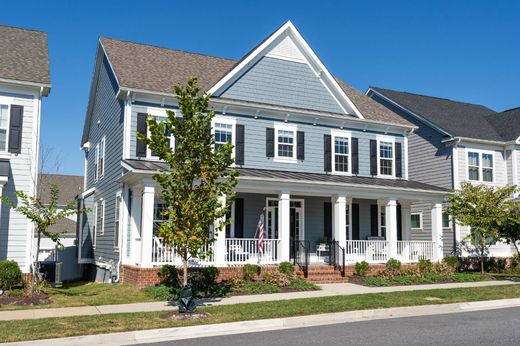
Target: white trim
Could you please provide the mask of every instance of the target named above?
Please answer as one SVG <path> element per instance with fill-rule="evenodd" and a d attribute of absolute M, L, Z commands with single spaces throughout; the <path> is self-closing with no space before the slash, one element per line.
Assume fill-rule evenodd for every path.
<path fill-rule="evenodd" d="M 295 199 L 293 198 L 289 198 L 289 209 L 291 208 L 290 205 L 291 202 L 301 202 L 301 208 L 296 209 L 301 209 L 300 220 L 300 227 L 298 236 L 300 240 L 305 240 L 305 200 L 300 198 Z M 267 229 L 268 221 L 267 219 L 268 215 L 268 209 L 273 207 L 269 207 L 269 201 L 274 201 L 278 202 L 281 200 L 278 198 L 270 197 L 266 197 L 265 208 L 266 212 L 264 229 L 268 230 Z M 281 234 L 281 230 L 278 228 L 278 239 L 280 239 Z M 276 208 L 278 214 L 280 211 L 279 204 Z M 272 220 L 271 225 L 275 226 L 275 220 Z M 273 238 L 267 238 L 266 235 L 266 239 L 275 239 Z M 280 215 L 278 215 L 278 219 L 280 219 Z"/>
<path fill-rule="evenodd" d="M 513 148 L 511 152 L 512 172 L 512 184 L 518 186 L 518 180 L 519 176 L 518 171 L 518 159 L 517 157 L 518 153 L 518 149 Z"/>
<path fill-rule="evenodd" d="M 100 155 L 99 159 L 102 160 L 101 170 L 98 180 L 104 178 L 105 169 L 106 161 L 106 136 L 103 136 L 101 140 L 100 149 L 102 153 L 102 155 Z M 99 171 L 100 162 L 99 160 L 98 163 L 98 169 Z"/>
<path fill-rule="evenodd" d="M 100 144 L 101 143 L 97 143 L 95 149 L 95 163 L 94 182 L 96 182 L 99 180 L 99 176 L 98 171 L 99 173 L 99 166 L 98 168 L 99 162 Z"/>
<path fill-rule="evenodd" d="M 382 178 L 395 178 L 396 172 L 395 173 L 396 168 L 395 165 L 396 157 L 395 142 L 396 144 L 395 137 L 378 135 L 377 137 L 376 135 L 377 147 L 377 177 Z M 380 159 L 380 142 L 391 143 L 392 147 L 392 174 L 390 175 L 381 174 Z"/>
<path fill-rule="evenodd" d="M 152 116 L 156 118 L 161 118 L 161 121 L 167 118 L 168 116 L 166 112 L 166 111 L 170 111 L 177 115 L 176 111 L 171 109 L 160 109 L 149 107 L 147 107 L 147 114 L 148 116 Z M 146 158 L 147 160 L 158 161 L 162 161 L 159 157 L 155 156 L 152 155 L 152 152 L 148 145 L 146 148 Z M 171 134 L 170 137 L 170 148 L 174 149 L 175 142 L 173 134 Z M 149 128 L 147 125 L 147 137 L 151 137 L 151 133 Z"/>
<path fill-rule="evenodd" d="M 105 233 L 105 222 L 106 224 L 105 215 L 105 200 L 103 199 L 101 199 L 101 214 L 102 216 L 101 229 L 99 233 L 99 235 L 104 235 Z"/>
<path fill-rule="evenodd" d="M 458 149 L 459 151 L 458 145 L 454 145 L 453 147 L 452 145 L 452 166 L 453 168 L 452 173 L 453 189 L 458 189 L 460 184 L 459 179 L 459 154 Z"/>
<path fill-rule="evenodd" d="M 422 230 L 423 228 L 423 215 L 422 211 L 418 211 L 420 212 L 411 212 L 410 215 L 410 229 L 415 230 Z M 414 227 L 412 226 L 412 222 L 411 220 L 413 215 L 419 215 L 419 226 L 421 227 Z"/>
<path fill-rule="evenodd" d="M 123 201 L 122 190 L 117 190 L 116 195 L 114 209 L 114 249 L 118 251 L 122 248 L 121 247 L 122 223 L 123 218 L 122 217 L 122 209 Z M 117 229 L 116 227 L 116 223 L 117 221 L 119 227 Z M 119 216 L 115 211 L 119 210 Z M 120 199 L 119 204 L 119 209 L 118 207 L 118 199 Z M 116 233 L 117 235 L 117 242 L 115 241 L 116 239 Z"/>
<path fill-rule="evenodd" d="M 232 129 L 230 130 L 232 131 L 231 138 L 231 144 L 233 145 L 232 154 L 232 158 L 235 158 L 236 152 L 235 146 L 236 138 L 236 119 L 234 118 L 227 117 L 223 115 L 215 115 L 215 116 L 212 120 L 212 127 L 211 132 L 214 137 L 215 135 L 215 127 L 216 123 L 224 124 L 227 125 L 231 125 Z"/>
<path fill-rule="evenodd" d="M 124 111 L 124 131 L 123 144 L 123 148 L 122 159 L 131 158 L 130 146 L 131 140 L 131 128 L 132 110 L 131 95 L 129 91 L 127 94 L 127 98 L 125 102 Z"/>
<path fill-rule="evenodd" d="M 86 190 L 79 195 L 80 198 L 83 199 L 87 197 L 93 193 L 94 193 L 96 188 L 94 187 L 91 188 L 87 190 Z"/>
<path fill-rule="evenodd" d="M 275 123 L 274 126 L 275 131 L 274 146 L 275 146 L 274 151 L 274 155 L 273 162 L 290 163 L 297 163 L 297 131 L 298 129 L 296 125 L 281 124 Z M 279 146 L 278 137 L 278 131 L 286 131 L 293 132 L 293 142 L 292 144 L 293 148 L 292 157 L 282 157 L 278 155 L 278 144 Z"/>
<path fill-rule="evenodd" d="M 468 148 L 466 146 L 465 155 L 466 163 L 465 172 L 466 180 L 470 182 L 476 182 L 492 184 L 496 182 L 496 170 L 495 153 L 494 151 L 478 149 Z M 474 153 L 478 154 L 479 163 L 478 167 L 479 179 L 475 180 L 469 179 L 469 156 L 468 158 L 469 153 Z M 483 167 L 483 155 L 492 155 L 492 181 L 483 181 L 483 169 L 488 167 Z"/>
<path fill-rule="evenodd" d="M 331 147 L 332 156 L 331 169 L 333 174 L 342 175 L 352 175 L 352 140 L 351 142 L 352 134 L 350 131 L 345 131 L 331 130 L 331 143 L 332 149 Z M 336 151 L 335 142 L 335 137 L 347 138 L 348 144 L 348 171 L 336 171 L 335 164 Z M 342 153 L 338 155 L 343 155 Z"/>
<path fill-rule="evenodd" d="M 5 129 L 6 131 L 6 135 L 5 148 L 4 150 L 0 150 L 0 153 L 5 154 L 11 157 L 12 155 L 9 151 L 9 137 L 10 123 L 11 107 L 14 103 L 15 105 L 14 98 L 4 96 L 0 96 L 0 105 L 6 105 L 7 107 L 7 124 Z"/>
<path fill-rule="evenodd" d="M 97 217 L 98 211 L 98 201 L 95 201 L 93 207 L 94 216 L 93 220 L 94 222 L 92 233 L 92 246 L 94 250 L 96 248 L 97 240 L 97 231 L 98 233 L 97 227 L 98 221 Z"/>

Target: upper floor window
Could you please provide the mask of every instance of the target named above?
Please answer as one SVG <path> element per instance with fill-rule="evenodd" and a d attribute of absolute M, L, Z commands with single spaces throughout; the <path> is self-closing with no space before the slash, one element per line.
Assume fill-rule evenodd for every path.
<path fill-rule="evenodd" d="M 394 159 L 393 146 L 393 142 L 381 141 L 379 143 L 379 175 L 385 175 L 389 176 L 393 175 L 393 163 Z"/>
<path fill-rule="evenodd" d="M 105 161 L 106 141 L 105 137 L 103 137 L 100 144 L 99 143 L 98 161 L 97 165 L 98 173 L 98 179 L 102 179 L 104 175 Z"/>
<path fill-rule="evenodd" d="M 7 140 L 9 125 L 9 107 L 8 105 L 0 104 L 0 152 L 6 151 L 7 149 Z"/>
<path fill-rule="evenodd" d="M 349 141 L 349 137 L 345 136 L 334 136 L 334 168 L 336 172 L 349 172 L 349 162 L 350 156 Z"/>
<path fill-rule="evenodd" d="M 296 127 L 288 125 L 275 125 L 275 159 L 282 161 L 296 162 L 297 158 L 296 143 Z"/>
<path fill-rule="evenodd" d="M 104 227 L 105 221 L 104 223 L 105 217 L 105 200 L 102 200 L 99 204 L 98 202 L 97 222 L 97 229 L 100 235 L 104 235 Z"/>
<path fill-rule="evenodd" d="M 468 151 L 467 155 L 468 161 L 467 167 L 468 171 L 468 179 L 472 181 L 476 181 L 493 182 L 494 177 L 494 158 L 492 153 L 477 151 Z"/>
<path fill-rule="evenodd" d="M 214 129 L 215 133 L 215 149 L 220 147 L 226 143 L 232 143 L 232 140 L 233 128 L 232 124 L 228 124 L 217 122 L 215 125 Z"/>

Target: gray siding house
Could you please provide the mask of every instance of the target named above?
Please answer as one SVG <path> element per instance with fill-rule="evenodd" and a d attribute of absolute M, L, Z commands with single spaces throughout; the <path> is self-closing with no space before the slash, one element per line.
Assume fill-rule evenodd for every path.
<path fill-rule="evenodd" d="M 365 94 L 418 128 L 409 136 L 409 163 L 410 179 L 450 189 L 457 189 L 463 181 L 497 187 L 519 184 L 520 176 L 519 168 L 520 146 L 520 109 L 518 108 L 498 113 L 484 106 L 428 96 L 374 87 L 370 87 Z M 463 254 L 467 253 L 467 247 L 460 247 L 470 230 L 451 221 L 449 215 L 443 214 L 443 222 L 444 252 L 456 249 Z M 431 232 L 431 223 L 427 206 L 415 203 L 412 207 L 412 215 L 415 229 L 411 230 L 418 237 L 430 238 Z M 499 243 L 491 247 L 490 256 L 511 256 L 512 250 L 508 244 Z"/>
<path fill-rule="evenodd" d="M 40 131 L 41 103 L 43 97 L 48 96 L 51 87 L 47 40 L 47 33 L 39 31 L 5 26 L 0 26 L 0 195 L 7 197 L 11 200 L 16 200 L 15 192 L 21 190 L 30 195 L 35 195 L 38 177 L 37 170 Z M 13 260 L 17 262 L 24 273 L 29 273 L 34 255 L 32 252 L 33 226 L 24 216 L 11 210 L 8 205 L 4 204 L 0 200 L 0 260 Z"/>
<path fill-rule="evenodd" d="M 96 268 L 98 279 L 128 280 L 124 277 L 129 271 L 135 276 L 167 263 L 179 264 L 180 260 L 173 249 L 165 246 L 154 230 L 161 221 L 162 202 L 152 177 L 157 170 L 165 167 L 136 136 L 136 132 L 147 133 L 146 116 L 164 117 L 169 109 L 181 117 L 173 90 L 173 85 L 185 83 L 190 75 L 197 76 L 202 90 L 211 94 L 216 113 L 213 128 L 217 141 L 231 141 L 234 145 L 234 156 L 240 173 L 236 200 L 230 216 L 234 221 L 226 231 L 215 235 L 212 257 L 201 261 L 193 259 L 193 264 L 211 264 L 222 267 L 251 263 L 271 264 L 293 259 L 296 246 L 303 246 L 314 264 L 323 263 L 321 239 L 326 236 L 345 251 L 345 261 L 351 264 L 363 260 L 373 263 L 385 262 L 390 258 L 398 258 L 405 262 L 414 262 L 421 258 L 441 259 L 443 255 L 442 230 L 442 205 L 447 189 L 409 179 L 409 135 L 415 129 L 414 125 L 331 75 L 291 22 L 286 22 L 239 61 L 106 38 L 99 39 L 94 75 L 81 145 L 85 153 L 86 186 L 79 203 L 93 210 L 81 216 L 79 232 L 80 245 L 79 260 Z M 432 228 L 429 238 L 416 236 L 410 228 L 410 206 L 417 203 L 428 205 Z M 266 229 L 264 251 L 259 253 L 256 225 L 264 209 Z"/>

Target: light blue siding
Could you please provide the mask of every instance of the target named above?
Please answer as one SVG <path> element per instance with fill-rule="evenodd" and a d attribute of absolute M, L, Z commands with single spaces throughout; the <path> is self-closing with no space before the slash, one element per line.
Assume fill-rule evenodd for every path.
<path fill-rule="evenodd" d="M 316 75 L 307 64 L 268 57 L 263 57 L 233 84 L 219 96 L 225 98 L 227 98 L 301 108 L 311 109 L 330 112 L 340 113 L 344 113 L 334 98 Z"/>

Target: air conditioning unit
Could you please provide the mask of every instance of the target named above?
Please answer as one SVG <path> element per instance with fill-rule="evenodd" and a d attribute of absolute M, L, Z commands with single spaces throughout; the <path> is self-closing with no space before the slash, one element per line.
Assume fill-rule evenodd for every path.
<path fill-rule="evenodd" d="M 62 262 L 52 261 L 43 261 L 39 263 L 39 271 L 40 279 L 46 280 L 48 282 L 54 287 L 58 287 L 58 288 L 63 286 L 62 279 Z"/>

